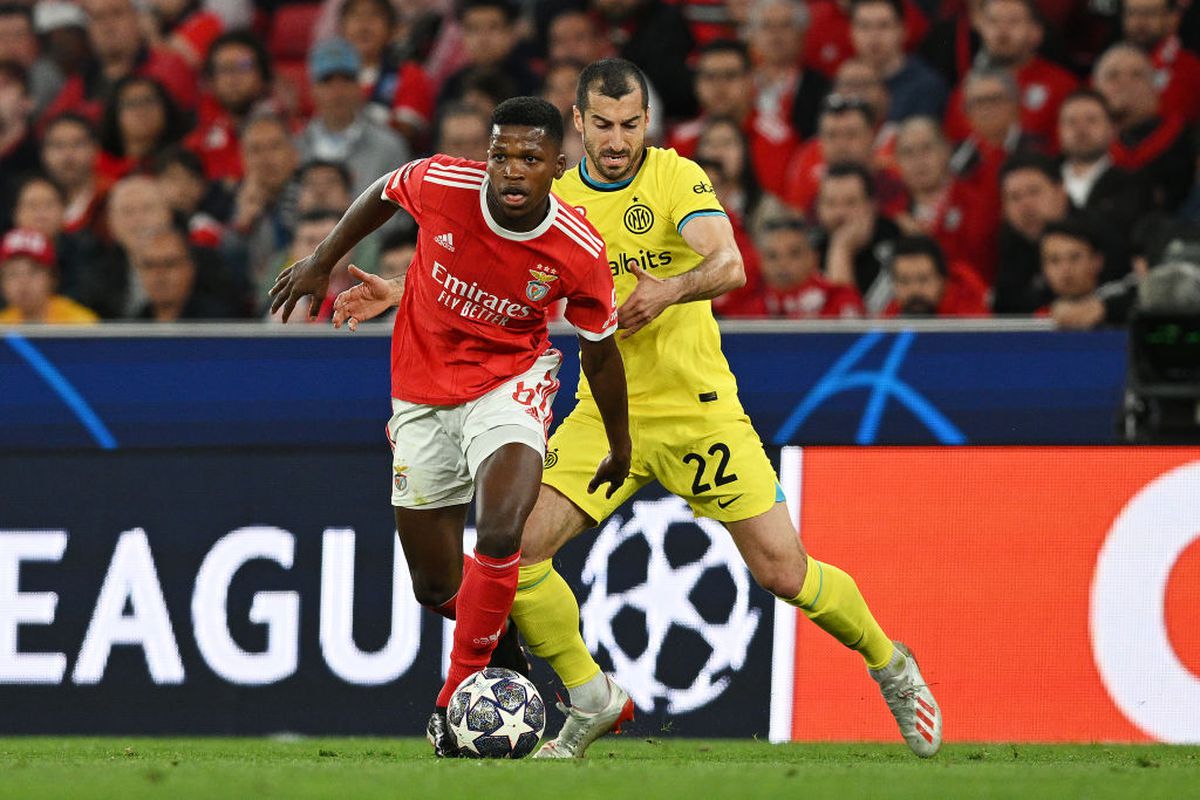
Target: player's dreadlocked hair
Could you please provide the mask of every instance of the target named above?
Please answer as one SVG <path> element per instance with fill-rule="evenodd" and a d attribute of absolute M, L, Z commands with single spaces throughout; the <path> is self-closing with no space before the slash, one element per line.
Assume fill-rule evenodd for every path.
<path fill-rule="evenodd" d="M 593 62 L 585 67 L 579 75 L 575 105 L 582 111 L 587 108 L 588 93 L 592 92 L 618 100 L 636 89 L 640 89 L 643 111 L 648 107 L 648 87 L 644 75 L 636 65 L 624 59 L 611 58 Z"/>
<path fill-rule="evenodd" d="M 522 96 L 508 99 L 497 105 L 492 114 L 491 127 L 507 125 L 525 126 L 543 129 L 548 137 L 556 146 L 561 148 L 564 136 L 564 128 L 562 116 L 556 107 L 547 101 L 536 97 Z"/>

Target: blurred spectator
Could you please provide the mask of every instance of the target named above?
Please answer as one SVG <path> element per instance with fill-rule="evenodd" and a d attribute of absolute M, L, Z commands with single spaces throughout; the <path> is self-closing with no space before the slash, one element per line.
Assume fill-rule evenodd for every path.
<path fill-rule="evenodd" d="M 692 35 L 678 8 L 660 0 L 591 0 L 591 6 L 607 25 L 607 35 L 620 56 L 638 65 L 648 80 L 662 96 L 662 106 L 657 113 L 664 121 L 689 118 L 697 113 L 697 106 L 688 59 L 694 47 Z"/>
<path fill-rule="evenodd" d="M 40 116 L 63 89 L 68 77 L 82 71 L 90 57 L 90 49 L 87 34 L 87 16 L 78 5 L 70 0 L 42 0 L 34 6 L 34 28 L 41 45 L 41 54 L 30 68 L 30 85 L 35 104 L 35 115 Z"/>
<path fill-rule="evenodd" d="M 1060 109 L 1059 138 L 1063 158 L 1062 171 L 1063 184 L 1074 208 L 1085 211 L 1101 226 L 1110 230 L 1131 231 L 1140 218 L 1150 210 L 1151 200 L 1144 185 L 1123 169 L 1113 165 L 1110 151 L 1116 139 L 1116 129 L 1103 96 L 1091 89 L 1081 89 L 1067 97 Z"/>
<path fill-rule="evenodd" d="M 873 146 L 875 153 L 875 164 L 882 166 L 894 166 L 894 141 L 896 124 L 888 120 L 890 100 L 886 86 L 878 72 L 863 60 L 849 57 L 838 69 L 832 86 L 832 93 L 845 97 L 861 100 L 869 106 L 876 124 L 876 130 Z"/>
<path fill-rule="evenodd" d="M 250 115 L 275 110 L 275 105 L 271 98 L 273 75 L 271 59 L 257 37 L 249 31 L 232 31 L 219 36 L 208 50 L 203 69 L 206 87 L 197 114 L 197 123 L 186 139 L 187 146 L 200 155 L 209 179 L 224 181 L 231 184 L 241 179 L 243 172 L 239 143 L 239 131 Z"/>
<path fill-rule="evenodd" d="M 583 65 L 574 61 L 552 61 L 547 64 L 541 96 L 557 108 L 563 116 L 565 135 L 562 150 L 567 159 L 568 170 L 579 163 L 584 154 L 581 136 L 574 130 L 573 115 L 576 88 Z M 650 121 L 647 130 L 652 126 L 656 127 L 661 135 L 661 124 L 655 122 L 655 116 L 652 111 L 649 117 Z M 647 133 L 647 144 L 655 144 L 658 140 L 652 139 Z M 438 152 L 447 152 L 442 148 L 434 148 Z M 488 120 L 484 119 L 485 128 Z"/>
<path fill-rule="evenodd" d="M 975 60 L 976 66 L 1000 67 L 1012 71 L 1019 90 L 1020 106 L 1020 125 L 1023 130 L 1053 143 L 1057 125 L 1057 112 L 1063 98 L 1077 87 L 1078 81 L 1071 73 L 1036 54 L 1044 35 L 1044 28 L 1033 0 L 985 0 L 979 19 L 979 31 L 984 45 Z M 955 140 L 965 139 L 970 133 L 970 124 L 965 114 L 964 99 L 965 86 L 961 86 L 952 96 L 946 117 L 947 133 Z"/>
<path fill-rule="evenodd" d="M 341 218 L 341 213 L 316 210 L 301 216 L 296 226 L 296 234 L 289 249 L 274 258 L 276 272 L 293 263 L 312 254 L 316 248 L 330 233 Z M 353 285 L 354 281 L 347 269 L 351 261 L 351 254 L 346 254 L 332 269 L 326 294 L 315 317 L 315 321 L 323 322 L 331 319 L 333 302 L 337 294 Z M 312 321 L 308 312 L 310 302 L 308 298 L 302 298 L 287 324 L 303 324 Z M 281 320 L 282 310 L 273 315 L 276 320 Z"/>
<path fill-rule="evenodd" d="M 1020 105 L 1019 88 L 1010 71 L 1004 69 L 976 67 L 967 73 L 961 88 L 970 133 L 955 150 L 951 158 L 950 166 L 955 175 L 969 184 L 983 198 L 997 198 L 999 194 L 999 173 L 1006 159 L 1013 155 L 1041 151 L 1044 141 L 1023 130 L 1019 121 Z"/>
<path fill-rule="evenodd" d="M 808 139 L 816 134 L 816 124 L 821 101 L 830 91 L 829 79 L 817 71 L 803 66 L 804 41 L 809 19 L 808 6 L 797 0 L 758 0 L 751 5 L 747 27 L 748 41 L 755 62 L 754 75 L 757 113 L 765 117 L 781 119 L 789 123 L 798 140 Z"/>
<path fill-rule="evenodd" d="M 393 46 L 398 27 L 398 13 L 390 0 L 345 0 L 339 13 L 338 33 L 353 45 L 363 63 L 357 78 L 368 100 L 367 109 L 372 119 L 380 124 L 391 125 L 410 143 L 417 144 L 425 142 L 434 113 L 435 88 L 416 60 L 401 57 L 402 49 Z"/>
<path fill-rule="evenodd" d="M 415 228 L 407 230 L 395 232 L 384 239 L 381 246 L 379 275 L 385 279 L 400 278 L 405 275 L 415 255 L 417 243 L 417 233 Z"/>
<path fill-rule="evenodd" d="M 20 65 L 12 61 L 0 61 L 0 231 L 8 228 L 17 184 L 24 175 L 37 166 L 37 143 L 28 123 L 33 104 L 28 91 L 27 73 Z M 4 18 L 0 16 L 0 25 Z"/>
<path fill-rule="evenodd" d="M 595 18 L 581 7 L 573 8 L 569 7 L 555 13 L 547 27 L 547 66 L 545 71 L 542 96 L 564 111 L 568 132 L 572 131 L 571 112 L 578 74 L 588 63 L 617 55 L 613 43 L 603 36 Z M 649 118 L 646 130 L 646 142 L 651 145 L 663 142 L 664 126 L 664 105 L 661 97 L 647 76 Z M 575 65 L 574 76 L 568 85 L 567 74 L 571 65 Z M 579 145 L 572 164 L 578 162 L 583 148 Z M 567 142 L 573 144 L 575 137 L 569 133 Z M 569 96 L 570 100 L 564 107 L 561 103 Z"/>
<path fill-rule="evenodd" d="M 1195 146 L 1191 130 L 1172 108 L 1160 114 L 1160 103 L 1150 59 L 1140 49 L 1128 44 L 1117 44 L 1108 49 L 1095 64 L 1093 79 L 1095 87 L 1107 102 L 1118 131 L 1117 140 L 1111 151 L 1114 164 L 1129 171 L 1149 187 L 1155 203 L 1169 211 L 1178 209 L 1190 190 L 1196 174 Z"/>
<path fill-rule="evenodd" d="M 787 122 L 777 117 L 764 116 L 755 108 L 752 66 L 748 50 L 743 43 L 727 40 L 716 40 L 705 46 L 698 57 L 695 86 L 701 109 L 700 117 L 677 127 L 670 136 L 669 145 L 688 158 L 695 152 L 696 142 L 708 118 L 719 116 L 732 118 L 740 125 L 748 140 L 758 181 L 767 190 L 777 193 L 782 190 L 785 173 L 797 143 Z"/>
<path fill-rule="evenodd" d="M 944 80 L 918 56 L 906 54 L 904 50 L 903 3 L 899 0 L 853 0 L 851 7 L 851 35 L 856 55 L 879 73 L 886 85 L 891 100 L 888 119 L 898 121 L 914 115 L 922 115 L 940 118 L 945 107 L 948 91 Z"/>
<path fill-rule="evenodd" d="M 0 63 L 10 63 L 19 67 L 27 82 L 27 89 L 34 109 L 41 111 L 61 89 L 64 79 L 52 63 L 39 57 L 40 49 L 35 26 L 35 11 L 26 4 L 10 3 L 0 3 Z"/>
<path fill-rule="evenodd" d="M 811 17 L 805 51 L 806 64 L 828 76 L 832 77 L 845 59 L 849 58 L 854 52 L 851 33 L 851 18 L 852 0 L 816 0 L 809 6 Z M 904 4 L 905 50 L 911 50 L 924 35 L 927 25 L 925 18 L 915 4 L 906 0 Z"/>
<path fill-rule="evenodd" d="M 107 185 L 96 173 L 95 164 L 99 154 L 99 142 L 97 133 L 89 120 L 76 114 L 65 113 L 47 123 L 42 140 L 41 162 L 47 174 L 66 193 L 67 203 L 63 228 L 68 232 L 88 230 L 97 235 L 103 234 L 105 228 L 101 210 Z"/>
<path fill-rule="evenodd" d="M 154 170 L 161 192 L 175 219 L 186 232 L 190 243 L 211 248 L 220 248 L 225 235 L 225 223 L 232 213 L 233 199 L 223 186 L 207 181 L 201 161 L 194 152 L 178 147 L 165 150 L 155 159 Z"/>
<path fill-rule="evenodd" d="M 490 137 L 490 119 L 474 107 L 461 103 L 450 103 L 442 109 L 438 119 L 434 152 L 477 161 L 486 161 Z"/>
<path fill-rule="evenodd" d="M 1095 235 L 1086 225 L 1076 221 L 1047 224 L 1040 240 L 1041 267 L 1051 301 L 1038 310 L 1038 314 L 1052 317 L 1060 329 L 1087 330 L 1106 324 L 1120 325 L 1125 322 L 1135 297 L 1135 286 L 1131 279 L 1100 285 L 1100 277 L 1104 260 L 1102 247 Z"/>
<path fill-rule="evenodd" d="M 52 241 L 63 229 L 66 201 L 63 191 L 50 180 L 42 175 L 29 175 L 19 184 L 13 211 L 13 227 L 38 231 Z"/>
<path fill-rule="evenodd" d="M 794 218 L 780 218 L 768 222 L 762 229 L 757 238 L 765 287 L 762 301 L 764 314 L 771 317 L 796 319 L 860 317 L 864 313 L 861 299 L 855 287 L 831 283 L 819 270 L 819 254 L 812 244 L 809 231 L 801 220 Z"/>
<path fill-rule="evenodd" d="M 211 10 L 199 0 L 149 0 L 149 17 L 153 25 L 154 43 L 167 47 L 184 58 L 193 70 L 198 70 L 204 61 L 211 44 L 224 30 L 225 22 L 220 15 Z"/>
<path fill-rule="evenodd" d="M 514 94 L 522 95 L 535 94 L 540 82 L 517 51 L 518 35 L 517 24 L 517 7 L 509 0 L 461 0 L 458 11 L 458 20 L 463 32 L 463 43 L 467 59 L 466 65 L 445 81 L 438 94 L 438 104 L 463 97 L 465 79 L 474 69 L 483 68 L 501 70 L 514 84 Z"/>
<path fill-rule="evenodd" d="M 966 263 L 984 281 L 990 281 L 995 269 L 995 237 L 998 224 L 996 204 L 980 196 L 970 186 L 954 178 L 949 168 L 950 147 L 936 121 L 928 117 L 913 117 L 899 125 L 896 141 L 896 161 L 910 199 L 908 210 L 895 218 L 902 230 L 911 235 L 922 234 L 932 238 L 938 245 L 945 261 Z"/>
<path fill-rule="evenodd" d="M 499 67 L 472 67 L 464 74 L 462 80 L 462 92 L 458 102 L 474 107 L 481 113 L 490 118 L 495 107 L 501 102 L 517 95 L 516 83 Z"/>
<path fill-rule="evenodd" d="M 134 318 L 162 322 L 228 318 L 237 316 L 236 310 L 220 298 L 206 291 L 200 282 L 194 254 L 190 251 L 184 236 L 175 229 L 168 227 L 141 233 L 131 253 L 131 259 L 145 293 L 145 303 L 134 313 Z"/>
<path fill-rule="evenodd" d="M 391 129 L 371 121 L 363 111 L 364 100 L 357 79 L 361 65 L 357 51 L 346 40 L 330 39 L 316 45 L 310 53 L 309 68 L 313 83 L 315 114 L 299 137 L 298 142 L 302 160 L 330 160 L 347 164 L 353 179 L 353 192 L 356 196 L 381 175 L 408 161 L 410 152 L 405 141 Z"/>
<path fill-rule="evenodd" d="M 260 305 L 266 301 L 266 292 L 274 280 L 272 256 L 290 244 L 294 230 L 296 188 L 292 177 L 301 158 L 291 139 L 286 121 L 275 115 L 252 116 L 242 131 L 241 144 L 245 175 L 235 194 L 234 214 L 231 221 L 232 230 L 241 241 L 243 270 L 247 282 Z"/>
<path fill-rule="evenodd" d="M 114 86 L 105 110 L 100 129 L 101 152 L 96 169 L 102 177 L 114 181 L 130 173 L 148 171 L 154 158 L 165 149 L 181 141 L 187 129 L 184 118 L 161 85 L 151 79 L 130 75 L 118 80 Z"/>
<path fill-rule="evenodd" d="M 873 176 L 863 165 L 852 163 L 837 163 L 830 166 L 821 181 L 816 206 L 816 218 L 820 227 L 817 243 L 825 276 L 831 283 L 856 287 L 868 312 L 876 314 L 882 311 L 891 297 L 891 283 L 885 268 L 890 258 L 893 242 L 901 234 L 895 223 L 878 213 L 875 198 Z"/>
<path fill-rule="evenodd" d="M 1161 95 L 1162 106 L 1182 115 L 1190 125 L 1200 119 L 1200 57 L 1184 48 L 1177 34 L 1181 15 L 1181 3 L 1177 0 L 1122 0 L 1122 28 L 1126 41 L 1144 50 L 1151 58 L 1155 72 L 1154 82 Z"/>
<path fill-rule="evenodd" d="M 352 191 L 352 178 L 346 167 L 341 162 L 316 160 L 304 164 L 297 173 L 297 210 L 300 215 L 319 210 L 343 214 L 349 207 L 354 198 Z"/>
<path fill-rule="evenodd" d="M 738 249 L 742 253 L 745 276 L 744 285 L 713 299 L 713 309 L 719 315 L 725 317 L 761 316 L 762 281 L 752 231 L 774 208 L 777 215 L 783 208 L 761 189 L 753 168 L 748 143 L 738 123 L 726 117 L 715 117 L 708 120 L 697 144 L 695 160 L 705 171 L 712 184 L 702 183 L 692 188 L 697 193 L 712 192 L 729 217 Z"/>
<path fill-rule="evenodd" d="M 83 71 L 70 77 L 63 89 L 44 114 L 49 119 L 66 110 L 76 111 L 96 121 L 101 117 L 104 103 L 113 85 L 120 79 L 129 75 L 152 78 L 161 84 L 180 108 L 190 111 L 195 107 L 198 99 L 195 75 L 191 67 L 181 55 L 165 47 L 150 47 L 144 39 L 137 12 L 131 0 L 83 0 L 82 5 L 89 17 L 88 33 L 93 59 Z"/>
<path fill-rule="evenodd" d="M 56 292 L 58 269 L 53 245 L 48 237 L 38 231 L 17 228 L 8 232 L 0 243 L 0 292 L 7 307 L 0 311 L 0 324 L 43 323 L 95 323 L 98 318 L 91 310 Z"/>
<path fill-rule="evenodd" d="M 781 199 L 793 208 L 807 215 L 811 213 L 827 164 L 846 163 L 861 165 L 872 174 L 872 199 L 885 215 L 900 213 L 907 207 L 907 195 L 899 176 L 890 168 L 879 164 L 875 155 L 876 132 L 873 111 L 865 101 L 832 93 L 824 99 L 818 123 L 818 138 L 801 145 L 787 171 Z"/>
<path fill-rule="evenodd" d="M 884 311 L 884 316 L 925 317 L 980 317 L 989 315 L 986 300 L 986 286 L 969 265 L 948 262 L 936 241 L 926 236 L 904 236 L 895 241 L 890 264 L 890 270 L 894 293 L 894 298 Z"/>

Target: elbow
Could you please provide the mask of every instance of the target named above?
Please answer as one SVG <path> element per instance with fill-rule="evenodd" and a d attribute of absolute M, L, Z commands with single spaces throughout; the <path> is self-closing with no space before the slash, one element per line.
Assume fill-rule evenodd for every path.
<path fill-rule="evenodd" d="M 744 287 L 747 282 L 747 278 L 743 259 L 739 251 L 735 249 L 729 252 L 726 271 L 727 281 L 726 291 L 732 291 Z"/>

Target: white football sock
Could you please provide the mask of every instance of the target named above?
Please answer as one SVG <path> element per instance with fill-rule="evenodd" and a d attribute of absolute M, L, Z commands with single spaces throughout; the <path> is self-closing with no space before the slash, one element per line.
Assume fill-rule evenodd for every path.
<path fill-rule="evenodd" d="M 586 712 L 595 712 L 604 708 L 610 700 L 611 692 L 607 675 L 602 671 L 591 679 L 581 685 L 568 689 L 570 702 L 572 706 Z"/>

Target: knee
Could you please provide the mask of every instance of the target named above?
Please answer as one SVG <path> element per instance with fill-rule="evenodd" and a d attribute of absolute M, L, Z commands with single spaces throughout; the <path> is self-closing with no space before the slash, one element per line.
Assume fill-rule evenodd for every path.
<path fill-rule="evenodd" d="M 432 608 L 440 607 L 452 598 L 457 592 L 459 588 L 459 582 L 445 576 L 435 576 L 419 574 L 412 574 L 413 595 L 420 605 Z"/>
<path fill-rule="evenodd" d="M 783 563 L 775 563 L 759 568 L 754 574 L 755 581 L 765 590 L 777 597 L 786 601 L 796 598 L 800 593 L 803 586 L 807 570 L 807 559 L 803 557 L 799 559 Z"/>
<path fill-rule="evenodd" d="M 511 555 L 521 548 L 522 526 L 514 520 L 502 520 L 481 521 L 477 528 L 476 551 L 484 555 L 495 558 L 500 558 Z"/>

